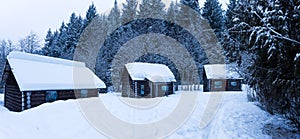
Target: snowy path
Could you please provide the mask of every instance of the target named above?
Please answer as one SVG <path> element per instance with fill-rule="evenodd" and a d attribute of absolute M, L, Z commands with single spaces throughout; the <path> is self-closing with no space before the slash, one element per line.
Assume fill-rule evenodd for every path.
<path fill-rule="evenodd" d="M 252 103 L 246 101 L 246 94 L 239 92 L 226 92 L 222 99 L 221 104 L 215 116 L 209 125 L 202 127 L 201 124 L 204 112 L 210 99 L 211 93 L 199 93 L 197 100 L 196 106 L 192 114 L 184 124 L 171 134 L 168 138 L 172 139 L 199 138 L 271 138 L 271 137 L 262 133 L 262 129 L 269 120 L 270 115 L 260 109 Z M 41 138 L 57 138 L 61 139 L 68 138 L 92 138 L 106 138 L 96 130 L 87 122 L 75 100 L 69 100 L 67 101 L 60 101 L 48 104 L 20 113 L 15 113 L 7 111 L 4 107 L 0 106 L 0 139 Z M 124 100 L 120 99 L 119 94 L 115 93 L 100 95 L 101 100 L 114 116 L 129 123 L 134 123 L 145 124 L 159 121 L 165 117 L 176 108 L 178 100 L 182 94 L 180 93 L 167 97 L 148 100 L 151 107 L 133 107 L 129 104 L 123 104 Z M 124 101 L 131 103 L 130 99 Z M 140 99 L 137 101 L 144 101 L 146 100 Z"/>

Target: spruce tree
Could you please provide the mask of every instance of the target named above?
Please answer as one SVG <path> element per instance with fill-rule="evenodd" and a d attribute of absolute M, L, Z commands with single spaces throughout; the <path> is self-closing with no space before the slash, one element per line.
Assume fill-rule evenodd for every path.
<path fill-rule="evenodd" d="M 66 33 L 66 44 L 63 50 L 63 53 L 62 58 L 69 59 L 73 59 L 73 55 L 76 48 L 77 44 L 79 40 L 79 38 L 83 30 L 83 21 L 81 17 L 82 16 L 76 16 L 75 12 L 74 14 L 73 12 L 70 17 L 69 23 L 67 24 Z"/>
<path fill-rule="evenodd" d="M 141 18 L 150 18 L 148 17 L 157 18 L 163 18 L 165 14 L 165 9 L 164 11 L 165 5 L 161 0 L 142 0 L 142 2 L 139 6 L 138 16 Z"/>
<path fill-rule="evenodd" d="M 201 22 L 202 18 L 200 12 L 200 8 L 198 2 L 198 0 L 180 0 L 180 3 L 178 4 L 179 8 L 179 13 L 177 19 L 178 22 L 182 25 L 187 28 L 189 28 L 193 30 L 197 30 L 199 28 L 197 28 Z"/>
<path fill-rule="evenodd" d="M 67 27 L 63 21 L 60 28 L 59 27 L 59 32 L 58 36 L 59 36 L 57 40 L 58 47 L 60 47 L 60 53 L 58 57 L 62 58 L 63 53 L 64 53 L 63 51 L 66 46 L 67 42 Z"/>
<path fill-rule="evenodd" d="M 114 30 L 121 25 L 121 16 L 117 1 L 118 0 L 115 0 L 114 5 L 114 6 L 110 12 L 108 16 L 109 30 L 112 31 Z"/>
<path fill-rule="evenodd" d="M 86 13 L 86 15 L 84 21 L 84 29 L 93 19 L 94 18 L 98 15 L 97 12 L 96 8 L 93 2 L 89 7 Z"/>
<path fill-rule="evenodd" d="M 181 3 L 188 6 L 194 10 L 198 13 L 200 14 L 200 9 L 198 0 L 180 0 Z"/>
<path fill-rule="evenodd" d="M 50 28 L 47 32 L 47 35 L 46 35 L 44 47 L 42 49 L 42 53 L 41 51 L 42 55 L 49 56 L 50 56 L 51 47 L 53 44 L 53 35 L 51 30 Z"/>
<path fill-rule="evenodd" d="M 124 24 L 131 21 L 135 20 L 137 15 L 137 4 L 138 4 L 137 0 L 126 0 L 127 3 L 125 4 L 123 4 L 123 10 L 122 8 L 123 13 L 121 17 L 121 20 L 123 24 Z"/>
<path fill-rule="evenodd" d="M 206 1 L 202 10 L 202 15 L 206 20 L 207 18 L 209 25 L 210 23 L 211 28 L 215 30 L 214 31 L 217 37 L 221 40 L 222 38 L 222 33 L 224 30 L 224 24 L 223 11 L 221 7 L 221 5 L 218 0 L 206 0 Z"/>
<path fill-rule="evenodd" d="M 225 21 L 226 29 L 229 29 L 233 27 L 234 25 L 233 20 L 235 19 L 233 18 L 235 13 L 234 14 L 234 10 L 236 6 L 236 0 L 230 0 L 229 3 L 229 4 L 226 11 Z"/>
<path fill-rule="evenodd" d="M 168 19 L 170 21 L 174 22 L 178 19 L 179 9 L 178 4 L 173 2 L 174 1 L 172 1 L 167 11 L 166 15 L 166 19 Z"/>

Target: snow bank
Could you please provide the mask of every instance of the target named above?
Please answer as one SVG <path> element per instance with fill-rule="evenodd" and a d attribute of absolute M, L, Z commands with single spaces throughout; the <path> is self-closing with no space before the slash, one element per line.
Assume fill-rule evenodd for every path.
<path fill-rule="evenodd" d="M 223 92 L 224 94 L 223 98 L 216 114 L 210 124 L 204 127 L 200 127 L 200 122 L 208 103 L 211 99 L 212 93 L 205 92 L 207 93 L 199 93 L 196 106 L 193 112 L 184 124 L 171 134 L 168 138 L 173 139 L 220 138 L 228 139 L 253 138 L 261 138 L 268 139 L 273 137 L 262 132 L 268 123 L 276 121 L 276 117 L 270 115 L 259 108 L 253 103 L 247 102 L 246 93 L 240 92 Z M 0 137 L 4 139 L 8 138 L 13 139 L 31 138 L 32 139 L 51 139 L 55 138 L 62 139 L 68 138 L 81 139 L 87 138 L 92 139 L 106 138 L 91 125 L 88 122 L 80 109 L 77 102 L 79 100 L 69 100 L 65 101 L 58 101 L 51 103 L 44 104 L 38 107 L 19 113 L 10 112 L 0 105 Z M 135 123 L 144 124 L 158 121 L 167 116 L 177 105 L 182 93 L 192 93 L 190 92 L 177 92 L 177 93 L 168 97 L 163 97 L 154 105 L 148 109 L 132 107 L 123 103 L 119 93 L 100 94 L 100 99 L 109 111 L 116 117 L 129 123 Z M 152 99 L 132 99 L 132 101 L 136 100 L 140 101 Z M 84 101 L 94 100 L 98 98 L 88 98 Z M 157 127 L 160 131 L 164 128 Z M 286 124 L 281 122 L 280 122 L 277 124 Z"/>
<path fill-rule="evenodd" d="M 81 139 L 90 137 L 97 138 L 105 138 L 90 126 L 87 121 L 81 113 L 75 100 L 69 100 L 67 101 L 58 101 L 54 103 L 50 103 L 44 104 L 40 107 L 28 110 L 21 113 L 16 113 L 5 111 L 0 111 L 0 133 L 1 139 L 54 139 L 65 139 L 69 138 L 76 139 Z"/>
<path fill-rule="evenodd" d="M 1 106 L 5 105 L 4 104 L 4 94 L 0 94 L 0 107 L 1 109 Z M 1 111 L 2 110 L 0 110 L 0 111 Z"/>

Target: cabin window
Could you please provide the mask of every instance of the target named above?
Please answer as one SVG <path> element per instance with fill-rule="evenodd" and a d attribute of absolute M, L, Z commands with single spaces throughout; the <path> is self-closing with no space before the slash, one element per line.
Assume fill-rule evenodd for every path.
<path fill-rule="evenodd" d="M 145 85 L 141 85 L 141 95 L 145 95 L 144 86 Z"/>
<path fill-rule="evenodd" d="M 162 86 L 162 91 L 168 91 L 169 89 L 169 87 L 167 86 Z"/>
<path fill-rule="evenodd" d="M 46 102 L 53 102 L 53 101 L 57 100 L 57 91 L 46 91 Z"/>
<path fill-rule="evenodd" d="M 81 98 L 86 98 L 88 95 L 88 90 L 81 90 L 80 94 Z"/>
<path fill-rule="evenodd" d="M 214 81 L 214 87 L 215 89 L 219 89 L 223 88 L 223 82 L 221 81 Z"/>
<path fill-rule="evenodd" d="M 234 87 L 237 87 L 238 83 L 236 81 L 232 81 L 231 83 L 230 81 L 230 85 Z"/>

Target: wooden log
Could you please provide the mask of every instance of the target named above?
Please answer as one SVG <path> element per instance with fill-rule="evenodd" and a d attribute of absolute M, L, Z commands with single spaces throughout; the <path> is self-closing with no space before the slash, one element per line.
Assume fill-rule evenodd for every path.
<path fill-rule="evenodd" d="M 19 103 L 9 99 L 7 100 L 6 101 L 7 106 L 16 107 L 22 107 L 22 103 Z"/>
<path fill-rule="evenodd" d="M 35 101 L 31 102 L 31 107 L 35 107 L 45 103 L 45 101 Z"/>
<path fill-rule="evenodd" d="M 6 107 L 11 111 L 19 112 L 22 111 L 22 107 L 21 106 L 17 106 L 13 104 L 12 104 L 9 102 L 8 101 Z"/>
<path fill-rule="evenodd" d="M 6 92 L 11 94 L 15 94 L 18 95 L 22 93 L 17 90 L 7 89 L 6 87 Z"/>
<path fill-rule="evenodd" d="M 45 97 L 45 93 L 33 93 L 32 92 L 31 97 Z"/>
<path fill-rule="evenodd" d="M 36 101 L 39 101 L 46 102 L 44 97 L 34 97 L 30 99 L 32 104 L 34 102 Z"/>
<path fill-rule="evenodd" d="M 18 103 L 22 103 L 22 101 L 21 97 L 19 98 L 14 97 L 9 95 L 6 95 L 6 100 L 4 101 L 10 100 Z"/>

